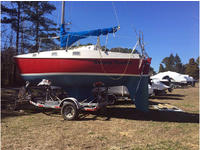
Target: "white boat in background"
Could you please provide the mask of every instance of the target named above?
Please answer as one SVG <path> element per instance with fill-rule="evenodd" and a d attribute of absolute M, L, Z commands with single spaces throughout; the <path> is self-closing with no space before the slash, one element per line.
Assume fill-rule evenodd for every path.
<path fill-rule="evenodd" d="M 193 85 L 195 81 L 193 78 L 188 75 L 181 74 L 176 72 L 168 71 L 164 72 L 162 72 L 157 74 L 153 76 L 151 76 L 151 79 L 158 79 L 161 81 L 159 82 L 165 83 L 170 82 L 176 86 L 178 86 L 191 85 L 189 84 Z M 170 86 L 169 84 L 168 86 Z"/>
<path fill-rule="evenodd" d="M 114 95 L 115 95 L 116 99 L 120 98 L 121 99 L 126 99 L 130 98 L 130 94 L 127 87 L 125 86 L 113 86 L 108 88 L 108 93 Z M 152 95 L 153 95 L 154 91 L 153 87 L 149 84 L 148 85 L 148 92 L 149 96 Z M 105 90 L 105 88 L 101 88 L 101 90 Z"/>
<path fill-rule="evenodd" d="M 183 74 L 183 75 L 187 80 L 187 85 L 195 86 L 195 84 L 196 80 L 192 77 L 188 75 Z"/>
<path fill-rule="evenodd" d="M 164 84 L 165 83 L 160 82 L 160 80 L 155 78 L 151 80 L 151 85 L 150 85 L 153 91 L 153 95 L 162 95 L 166 94 L 167 89 L 170 93 L 172 91 L 171 87 Z"/>
<path fill-rule="evenodd" d="M 149 96 L 153 95 L 154 91 L 152 86 L 149 84 L 148 85 L 148 90 Z"/>

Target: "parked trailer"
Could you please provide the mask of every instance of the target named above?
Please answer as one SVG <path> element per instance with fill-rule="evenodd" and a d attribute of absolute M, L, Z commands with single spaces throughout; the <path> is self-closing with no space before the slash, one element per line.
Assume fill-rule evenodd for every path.
<path fill-rule="evenodd" d="M 79 114 L 83 111 L 97 111 L 104 108 L 108 105 L 114 104 L 116 99 L 114 95 L 108 93 L 108 88 L 104 87 L 104 90 L 102 90 L 102 83 L 96 83 L 95 86 L 96 91 L 93 91 L 93 95 L 90 97 L 82 101 L 78 101 L 77 99 L 72 97 L 68 97 L 66 92 L 63 92 L 63 91 L 58 94 L 55 93 L 55 90 L 59 90 L 57 89 L 63 90 L 59 87 L 53 87 L 49 85 L 43 85 L 35 86 L 31 86 L 27 85 L 21 88 L 18 95 L 18 99 L 15 104 L 19 103 L 23 101 L 28 101 L 33 105 L 39 108 L 46 108 L 59 109 L 61 110 L 61 114 L 65 120 L 74 120 L 78 118 Z M 41 92 L 36 92 L 37 90 Z"/>

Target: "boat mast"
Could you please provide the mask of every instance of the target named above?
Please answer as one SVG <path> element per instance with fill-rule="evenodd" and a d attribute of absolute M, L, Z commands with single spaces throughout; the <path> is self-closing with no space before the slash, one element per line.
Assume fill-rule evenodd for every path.
<path fill-rule="evenodd" d="M 62 24 L 66 23 L 64 21 L 65 7 L 65 1 L 62 1 L 62 13 L 61 24 Z"/>

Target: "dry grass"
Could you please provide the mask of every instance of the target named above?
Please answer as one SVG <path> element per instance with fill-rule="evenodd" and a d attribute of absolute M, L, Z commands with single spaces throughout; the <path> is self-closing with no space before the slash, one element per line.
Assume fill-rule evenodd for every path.
<path fill-rule="evenodd" d="M 118 103 L 120 104 L 108 108 L 109 114 L 109 118 L 105 115 L 96 116 L 95 114 L 90 114 L 83 117 L 76 121 L 64 121 L 60 114 L 51 112 L 49 116 L 39 111 L 34 110 L 22 112 L 10 112 L 2 110 L 1 130 L 2 140 L 1 146 L 2 150 L 47 150 L 45 149 L 54 150 L 59 150 L 100 149 L 117 150 L 121 149 L 136 150 L 152 150 L 156 149 L 163 150 L 189 150 L 187 149 L 198 150 L 199 138 L 198 130 L 199 128 L 199 87 L 191 87 L 184 89 L 177 89 L 165 96 L 150 98 L 150 104 L 167 103 L 178 107 L 185 111 L 184 113 L 166 112 L 160 112 L 152 109 L 147 113 L 143 113 L 136 111 L 134 106 L 129 101 Z"/>

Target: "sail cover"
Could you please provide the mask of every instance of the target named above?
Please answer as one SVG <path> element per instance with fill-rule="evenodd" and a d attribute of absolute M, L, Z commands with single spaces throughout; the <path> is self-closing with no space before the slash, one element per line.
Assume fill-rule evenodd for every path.
<path fill-rule="evenodd" d="M 89 36 L 94 36 L 107 35 L 109 33 L 114 33 L 120 28 L 117 26 L 110 28 L 99 29 L 86 31 L 78 32 L 66 32 L 64 28 L 64 24 L 62 24 L 61 27 L 60 31 L 60 35 L 61 47 L 68 47 L 70 46 L 75 42 L 81 39 L 86 38 Z"/>

